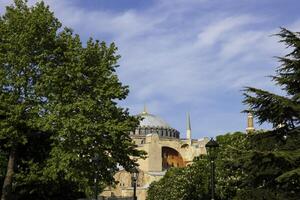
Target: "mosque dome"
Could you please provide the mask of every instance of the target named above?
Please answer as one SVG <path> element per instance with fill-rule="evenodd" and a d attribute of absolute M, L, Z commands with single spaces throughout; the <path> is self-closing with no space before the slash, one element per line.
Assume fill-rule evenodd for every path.
<path fill-rule="evenodd" d="M 140 127 L 158 127 L 167 128 L 171 128 L 164 120 L 157 116 L 150 114 L 146 112 L 142 112 L 142 113 L 137 116 L 139 116 L 143 119 L 140 122 Z"/>
<path fill-rule="evenodd" d="M 131 135 L 136 136 L 145 136 L 149 134 L 153 134 L 155 133 L 159 135 L 159 137 L 174 138 L 179 138 L 180 136 L 180 132 L 170 126 L 169 125 L 169 124 L 159 117 L 155 115 L 151 114 L 146 111 L 146 108 L 144 108 L 144 111 L 138 115 L 137 116 L 141 118 L 140 123 L 138 127 L 135 131 L 131 133 Z"/>

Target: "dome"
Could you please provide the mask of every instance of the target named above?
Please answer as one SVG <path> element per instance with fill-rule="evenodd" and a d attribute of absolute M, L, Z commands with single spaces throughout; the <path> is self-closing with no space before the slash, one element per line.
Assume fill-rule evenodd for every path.
<path fill-rule="evenodd" d="M 171 128 L 164 120 L 157 116 L 150 114 L 146 112 L 143 112 L 138 116 L 142 117 L 142 118 L 140 122 L 140 127 L 158 127 L 167 128 Z"/>
<path fill-rule="evenodd" d="M 143 137 L 144 137 L 149 134 L 155 133 L 159 135 L 159 137 L 175 138 L 179 138 L 180 136 L 180 132 L 175 129 L 169 126 L 169 124 L 164 121 L 164 120 L 157 116 L 150 114 L 144 108 L 144 110 L 141 114 L 137 115 L 137 116 L 141 118 L 140 123 L 136 130 L 130 133 L 132 136 Z"/>

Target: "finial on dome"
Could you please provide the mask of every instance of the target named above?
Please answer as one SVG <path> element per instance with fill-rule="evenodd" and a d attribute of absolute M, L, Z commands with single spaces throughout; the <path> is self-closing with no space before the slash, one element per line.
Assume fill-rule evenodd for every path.
<path fill-rule="evenodd" d="M 146 104 L 144 104 L 144 109 L 142 113 L 143 114 L 148 114 Z"/>

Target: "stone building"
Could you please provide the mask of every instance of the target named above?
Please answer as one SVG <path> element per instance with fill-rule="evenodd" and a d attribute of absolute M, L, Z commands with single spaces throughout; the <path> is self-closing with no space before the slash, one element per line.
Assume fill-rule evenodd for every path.
<path fill-rule="evenodd" d="M 147 190 L 151 182 L 161 179 L 169 168 L 174 167 L 184 167 L 192 163 L 194 158 L 202 154 L 206 154 L 205 144 L 208 142 L 209 138 L 197 139 L 192 139 L 191 124 L 189 114 L 187 117 L 187 125 L 186 138 L 181 138 L 179 132 L 159 117 L 148 113 L 145 108 L 144 110 L 140 115 L 142 119 L 138 128 L 130 134 L 133 140 L 138 146 L 137 149 L 147 151 L 147 159 L 138 159 L 139 169 L 139 174 L 137 182 L 137 194 L 138 200 L 146 200 Z M 133 197 L 133 189 L 132 185 L 131 174 L 124 170 L 120 170 L 115 176 L 115 178 L 118 183 L 116 187 L 107 187 L 100 196 L 103 197 Z"/>

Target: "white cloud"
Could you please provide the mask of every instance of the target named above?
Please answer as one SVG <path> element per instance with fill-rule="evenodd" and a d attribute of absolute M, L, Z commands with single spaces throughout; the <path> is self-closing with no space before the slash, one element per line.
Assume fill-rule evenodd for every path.
<path fill-rule="evenodd" d="M 89 10 L 83 7 L 79 7 L 67 0 L 48 0 L 47 2 L 60 20 L 67 26 L 74 28 L 75 32 L 84 37 L 92 36 L 97 39 L 106 39 L 116 42 L 122 56 L 118 73 L 123 82 L 130 85 L 131 92 L 126 103 L 134 113 L 139 112 L 142 108 L 143 103 L 147 103 L 151 112 L 161 115 L 173 113 L 169 120 L 176 122 L 177 113 L 171 109 L 191 109 L 199 124 L 194 126 L 194 131 L 207 130 L 217 130 L 212 121 L 213 115 L 219 115 L 218 119 L 232 118 L 231 125 L 236 120 L 240 122 L 241 101 L 241 90 L 243 86 L 249 85 L 257 87 L 261 87 L 275 91 L 274 86 L 266 76 L 274 73 L 274 68 L 276 61 L 272 56 L 283 54 L 282 44 L 277 44 L 277 38 L 269 36 L 279 31 L 276 27 L 265 27 L 264 24 L 271 24 L 273 19 L 251 13 L 231 12 L 227 10 L 219 10 L 214 13 L 214 9 L 208 7 L 202 8 L 211 2 L 206 0 L 156 0 L 152 6 L 144 10 L 132 9 L 119 11 L 101 10 Z M 226 110 L 227 114 L 217 114 L 213 108 L 221 105 L 232 106 L 232 110 Z M 223 98 L 224 93 L 234 94 L 232 102 L 226 102 Z M 300 28 L 299 21 L 290 23 L 290 27 Z M 220 124 L 217 131 L 229 128 Z M 179 129 L 185 126 L 183 122 Z M 177 112 L 185 114 L 183 110 Z M 225 112 L 223 109 L 218 112 Z"/>
<path fill-rule="evenodd" d="M 238 16 L 228 17 L 224 19 L 219 19 L 215 22 L 204 27 L 202 32 L 200 32 L 198 36 L 200 45 L 212 45 L 227 37 L 235 31 L 241 27 L 245 25 L 248 25 L 252 23 L 256 23 L 261 20 L 259 20 L 255 17 L 248 15 L 240 15 L 242 16 Z"/>

